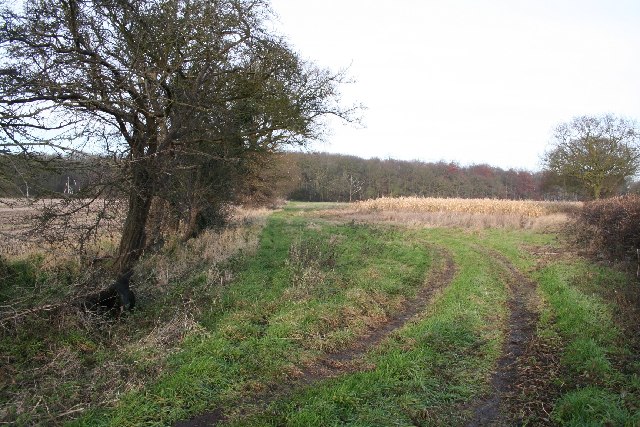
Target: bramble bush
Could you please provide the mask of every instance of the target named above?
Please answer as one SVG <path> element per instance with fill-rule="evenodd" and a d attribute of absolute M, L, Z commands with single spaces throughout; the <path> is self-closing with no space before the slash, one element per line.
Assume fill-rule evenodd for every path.
<path fill-rule="evenodd" d="M 613 261 L 627 261 L 635 257 L 636 250 L 640 248 L 640 196 L 635 195 L 622 196 L 592 201 L 584 204 L 583 209 L 576 213 L 574 222 L 570 230 L 577 243 L 584 245 L 584 248 L 593 253 Z"/>

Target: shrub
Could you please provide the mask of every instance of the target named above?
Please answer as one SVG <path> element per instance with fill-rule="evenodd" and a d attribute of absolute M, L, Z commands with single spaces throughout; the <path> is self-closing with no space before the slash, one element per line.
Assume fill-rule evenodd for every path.
<path fill-rule="evenodd" d="M 582 210 L 577 213 L 570 232 L 578 243 L 584 245 L 585 249 L 598 255 L 615 261 L 628 260 L 635 256 L 636 250 L 640 248 L 640 196 L 636 195 L 623 196 L 593 201 L 585 204 Z"/>

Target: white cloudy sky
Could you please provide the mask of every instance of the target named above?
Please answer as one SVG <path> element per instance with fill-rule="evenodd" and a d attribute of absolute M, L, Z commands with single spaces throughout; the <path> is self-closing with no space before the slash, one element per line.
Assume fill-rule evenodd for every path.
<path fill-rule="evenodd" d="M 278 15 L 279 29 L 302 56 L 333 69 L 349 67 L 349 73 L 357 82 L 343 89 L 345 100 L 362 102 L 367 108 L 364 114 L 364 130 L 333 123 L 325 143 L 312 145 L 315 150 L 384 158 L 457 161 L 462 164 L 486 163 L 506 168 L 540 169 L 539 160 L 549 141 L 552 127 L 577 115 L 610 113 L 640 120 L 640 0 L 399 0 L 391 1 L 359 0 L 272 0 L 273 9 Z"/>

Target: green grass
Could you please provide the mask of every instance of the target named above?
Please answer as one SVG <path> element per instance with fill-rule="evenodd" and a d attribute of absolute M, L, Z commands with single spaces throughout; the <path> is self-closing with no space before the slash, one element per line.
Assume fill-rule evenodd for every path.
<path fill-rule="evenodd" d="M 95 411 L 78 421 L 78 425 L 118 425 L 165 424 L 208 409 L 233 407 L 234 402 L 273 382 L 286 378 L 297 365 L 326 351 L 343 347 L 366 329 L 366 320 L 378 321 L 399 308 L 403 300 L 415 294 L 431 263 L 432 252 L 420 239 L 407 239 L 407 234 L 393 228 L 356 225 L 334 225 L 306 220 L 286 212 L 272 216 L 264 230 L 258 252 L 238 267 L 239 277 L 222 291 L 198 321 L 206 330 L 185 340 L 181 351 L 169 359 L 165 372 L 158 381 L 141 391 L 127 394 L 113 410 Z"/>
<path fill-rule="evenodd" d="M 501 273 L 486 254 L 479 253 L 466 236 L 454 231 L 412 231 L 395 227 L 352 224 L 337 225 L 296 215 L 298 210 L 289 210 L 272 217 L 263 233 L 259 250 L 239 268 L 240 275 L 220 296 L 199 321 L 208 331 L 188 339 L 179 353 L 170 359 L 166 374 L 141 392 L 127 394 L 113 410 L 93 412 L 75 423 L 79 425 L 160 425 L 216 408 L 232 414 L 243 401 L 269 384 L 287 380 L 301 364 L 311 361 L 324 352 L 344 348 L 365 330 L 366 323 L 380 321 L 398 309 L 404 300 L 413 296 L 423 281 L 432 262 L 433 243 L 449 248 L 458 266 L 458 273 L 453 281 L 418 320 L 407 325 L 366 356 L 365 365 L 375 368 L 334 379 L 321 381 L 308 389 L 295 390 L 290 399 L 283 399 L 266 413 L 256 413 L 239 424 L 334 425 L 405 425 L 409 423 L 447 424 L 460 422 L 469 417 L 470 401 L 488 391 L 488 379 L 501 349 L 506 295 Z"/>
<path fill-rule="evenodd" d="M 306 426 L 346 425 L 359 426 L 420 425 L 455 425 L 463 423 L 469 416 L 469 402 L 487 390 L 490 372 L 500 352 L 502 337 L 499 331 L 505 315 L 504 306 L 506 294 L 499 275 L 486 255 L 476 252 L 459 236 L 446 232 L 430 231 L 418 234 L 426 240 L 446 245 L 453 253 L 460 272 L 451 284 L 420 319 L 407 325 L 367 356 L 367 365 L 376 367 L 370 370 L 323 381 L 312 387 L 295 393 L 291 398 L 272 405 L 268 411 L 245 420 L 237 421 L 237 425 L 273 425 Z"/>
<path fill-rule="evenodd" d="M 554 234 L 550 234 L 495 230 L 488 233 L 484 244 L 500 251 L 522 269 L 529 272 L 539 285 L 539 292 L 543 302 L 538 335 L 551 341 L 560 342 L 562 375 L 556 381 L 562 385 L 561 394 L 556 403 L 552 415 L 554 422 L 563 426 L 640 426 L 640 365 L 636 359 L 635 366 L 625 366 L 631 351 L 630 345 L 637 341 L 638 337 L 625 337 L 622 324 L 626 322 L 624 308 L 616 305 L 612 300 L 612 295 L 625 292 L 628 286 L 638 286 L 625 274 L 608 267 L 599 266 L 575 257 L 564 258 L 559 255 L 566 249 Z M 555 255 L 546 262 L 535 267 L 537 260 L 522 248 L 536 246 L 545 248 Z"/>
<path fill-rule="evenodd" d="M 76 263 L 71 261 L 61 262 L 52 267 L 45 266 L 43 257 L 39 255 L 32 255 L 9 261 L 0 256 L 0 304 L 11 303 L 17 309 L 31 305 L 35 305 L 48 303 L 52 297 L 62 292 L 68 291 L 71 283 L 78 274 L 79 269 Z"/>
<path fill-rule="evenodd" d="M 93 368 L 120 364 L 113 372 L 134 385 L 111 403 L 94 405 L 70 425 L 92 426 L 165 425 L 214 409 L 221 409 L 234 425 L 349 426 L 382 426 L 463 425 L 470 419 L 474 401 L 489 391 L 491 375 L 502 349 L 507 313 L 504 269 L 491 255 L 496 250 L 537 283 L 541 310 L 537 335 L 556 344 L 562 370 L 554 381 L 560 392 L 552 414 L 555 424 L 571 426 L 640 425 L 640 364 L 633 354 L 623 321 L 625 311 L 610 296 L 629 287 L 628 277 L 609 268 L 598 266 L 572 256 L 550 256 L 542 260 L 531 251 L 563 253 L 562 244 L 554 234 L 520 230 L 409 229 L 395 226 L 337 222 L 316 217 L 314 211 L 335 206 L 296 203 L 271 216 L 263 230 L 257 251 L 231 258 L 218 268 L 233 272 L 234 280 L 211 284 L 210 265 L 195 263 L 188 275 L 169 282 L 158 297 L 119 322 L 88 330 L 80 321 L 49 325 L 27 319 L 17 333 L 0 336 L 0 351 L 5 360 L 11 360 L 16 383 L 34 380 L 29 375 L 56 355 L 69 356 L 47 366 L 82 370 L 86 377 L 38 379 L 47 406 L 60 412 L 85 391 Z M 448 249 L 454 259 L 458 273 L 423 312 L 364 355 L 361 371 L 319 380 L 306 387 L 293 387 L 290 392 L 265 407 L 248 403 L 271 385 L 292 382 L 301 367 L 330 352 L 348 348 L 372 325 L 379 325 L 399 310 L 424 284 L 430 270 L 441 263 L 436 247 Z M 174 340 L 180 346 L 163 357 L 153 345 L 142 344 L 151 329 L 164 327 L 172 315 L 167 305 L 184 303 L 194 305 L 185 337 Z M 19 286 L 2 284 L 2 297 L 9 300 L 36 289 L 44 299 L 52 290 L 43 286 L 53 275 L 31 262 L 0 265 L 18 279 Z M 61 423 L 42 409 L 14 417 L 13 422 L 20 425 Z M 98 376 L 91 393 L 109 388 L 108 378 Z M 53 271 L 61 287 L 73 271 L 64 269 Z M 20 393 L 18 385 L 7 385 L 3 392 Z M 119 335 L 127 343 L 118 349 Z"/>
<path fill-rule="evenodd" d="M 558 262 L 542 268 L 537 277 L 550 306 L 544 314 L 546 333 L 558 333 L 565 342 L 565 350 L 562 356 L 562 364 L 566 371 L 563 380 L 567 385 L 566 390 L 557 403 L 553 415 L 555 421 L 560 425 L 574 426 L 593 425 L 640 425 L 640 390 L 637 386 L 638 370 L 635 375 L 627 376 L 617 365 L 615 361 L 629 351 L 626 347 L 627 343 L 621 339 L 621 331 L 612 316 L 613 306 L 596 293 L 588 293 L 579 283 L 590 276 L 588 288 L 592 288 L 591 280 L 599 275 L 606 274 L 610 277 L 620 275 L 606 268 L 593 266 L 583 262 Z"/>

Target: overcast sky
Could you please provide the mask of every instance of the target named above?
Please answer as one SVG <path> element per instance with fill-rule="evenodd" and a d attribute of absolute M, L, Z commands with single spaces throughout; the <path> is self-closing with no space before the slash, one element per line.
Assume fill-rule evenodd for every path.
<path fill-rule="evenodd" d="M 552 128 L 578 115 L 610 113 L 640 120 L 640 0 L 491 0 L 404 0 L 386 1 L 364 0 L 272 0 L 273 9 L 278 14 L 279 30 L 303 57 L 335 70 L 349 67 L 349 74 L 356 82 L 344 88 L 344 100 L 362 102 L 368 109 L 363 113 L 365 129 L 359 129 L 334 123 L 325 143 L 312 145 L 313 150 L 373 157 L 431 161 L 455 161 L 464 165 L 486 163 L 504 168 L 539 169 L 541 156 L 550 140 Z"/>

